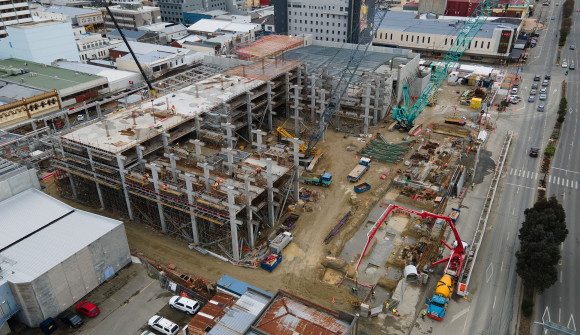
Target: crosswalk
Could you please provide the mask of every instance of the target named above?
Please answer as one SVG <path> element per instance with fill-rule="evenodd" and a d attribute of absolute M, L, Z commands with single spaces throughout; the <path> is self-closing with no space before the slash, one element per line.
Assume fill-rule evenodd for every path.
<path fill-rule="evenodd" d="M 547 183 L 555 185 L 559 185 L 570 188 L 574 189 L 578 189 L 580 185 L 579 181 L 562 177 L 549 175 L 547 177 Z M 543 177 L 543 174 L 538 174 L 538 172 L 529 171 L 511 168 L 510 168 L 508 173 L 509 175 L 521 178 L 537 180 L 539 176 Z"/>

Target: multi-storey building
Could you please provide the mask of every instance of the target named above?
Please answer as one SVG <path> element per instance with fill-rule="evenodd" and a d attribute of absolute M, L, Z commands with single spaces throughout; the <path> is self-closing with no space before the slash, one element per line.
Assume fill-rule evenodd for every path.
<path fill-rule="evenodd" d="M 183 22 L 183 13 L 198 10 L 202 10 L 205 8 L 203 0 L 160 0 L 157 4 L 161 11 L 162 21 L 167 22 L 179 23 Z"/>
<path fill-rule="evenodd" d="M 309 34 L 313 35 L 315 40 L 332 42 L 353 43 L 357 43 L 361 30 L 366 27 L 367 16 L 372 14 L 374 7 L 374 3 L 369 1 L 355 0 L 308 0 L 304 1 L 280 0 L 275 0 L 274 4 L 275 10 L 275 29 L 278 34 L 298 35 L 305 34 Z"/>
<path fill-rule="evenodd" d="M 6 27 L 17 24 L 30 22 L 32 21 L 31 14 L 27 0 L 0 0 L 0 39 L 7 35 L 6 31 Z"/>
<path fill-rule="evenodd" d="M 121 28 L 136 30 L 138 27 L 155 23 L 161 22 L 161 13 L 159 7 L 145 6 L 139 3 L 122 3 L 119 5 L 109 7 L 119 26 Z M 111 30 L 115 29 L 114 23 L 110 17 L 106 16 L 105 19 L 105 26 L 107 30 Z"/>
<path fill-rule="evenodd" d="M 71 22 L 73 26 L 87 27 L 87 30 L 93 30 L 95 26 L 100 27 L 103 23 L 103 16 L 101 11 L 88 9 L 63 6 L 51 6 L 49 7 L 39 7 L 31 10 L 32 14 L 43 18 L 55 20 L 59 20 Z"/>

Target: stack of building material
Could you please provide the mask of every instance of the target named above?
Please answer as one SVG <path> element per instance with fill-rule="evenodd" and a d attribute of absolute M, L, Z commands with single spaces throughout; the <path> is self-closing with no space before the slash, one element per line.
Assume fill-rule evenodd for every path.
<path fill-rule="evenodd" d="M 388 142 L 383 138 L 381 134 L 378 134 L 377 138 L 370 141 L 358 154 L 364 157 L 368 157 L 378 161 L 395 164 L 396 163 L 403 160 L 404 154 L 411 148 L 414 141 L 409 141 L 393 144 Z"/>

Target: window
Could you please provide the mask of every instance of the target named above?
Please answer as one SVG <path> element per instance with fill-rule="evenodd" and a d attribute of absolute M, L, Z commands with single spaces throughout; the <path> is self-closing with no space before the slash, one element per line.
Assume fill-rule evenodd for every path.
<path fill-rule="evenodd" d="M 403 41 L 403 37 L 402 33 L 400 37 L 401 41 Z"/>
<path fill-rule="evenodd" d="M 475 41 L 474 48 L 477 48 L 477 41 Z"/>
<path fill-rule="evenodd" d="M 406 35 L 406 42 L 408 42 L 408 35 Z"/>
<path fill-rule="evenodd" d="M 414 42 L 414 36 L 411 36 L 411 42 Z M 408 38 L 407 36 L 407 40 L 408 42 Z"/>
<path fill-rule="evenodd" d="M 488 42 L 487 47 L 488 50 L 490 47 L 490 42 Z"/>
<path fill-rule="evenodd" d="M 452 38 L 451 41 L 451 45 L 453 45 L 454 40 Z"/>
<path fill-rule="evenodd" d="M 447 37 L 445 40 L 445 45 L 447 45 Z"/>
<path fill-rule="evenodd" d="M 422 40 L 423 45 L 425 42 L 425 38 L 423 35 Z"/>
<path fill-rule="evenodd" d="M 428 43 L 430 43 L 430 37 L 428 37 Z"/>

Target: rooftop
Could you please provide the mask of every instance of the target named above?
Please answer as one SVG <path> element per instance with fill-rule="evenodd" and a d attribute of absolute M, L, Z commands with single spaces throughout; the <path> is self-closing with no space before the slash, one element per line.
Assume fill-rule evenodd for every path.
<path fill-rule="evenodd" d="M 259 59 L 273 55 L 276 55 L 284 51 L 298 47 L 303 45 L 303 39 L 298 37 L 293 37 L 281 35 L 272 35 L 263 38 L 257 41 L 250 46 L 235 51 L 242 57 L 254 59 Z"/>
<path fill-rule="evenodd" d="M 64 261 L 86 246 L 123 223 L 97 215 L 75 209 L 35 189 L 29 189 L 10 198 L 0 202 L 0 215 L 3 219 L 0 223 L 0 230 L 4 233 L 0 237 L 0 262 L 5 261 L 1 268 L 9 270 L 8 274 L 4 274 L 4 279 L 15 283 L 33 280 L 58 264 Z M 34 211 L 29 210 L 34 207 Z"/>
<path fill-rule="evenodd" d="M 127 39 L 134 39 L 136 40 L 142 37 L 148 33 L 148 31 L 138 31 L 126 29 L 121 29 Z M 121 35 L 117 29 L 115 29 L 107 33 L 107 37 L 111 38 L 112 37 L 122 39 Z"/>
<path fill-rule="evenodd" d="M 81 73 L 48 65 L 23 60 L 12 58 L 0 60 L 0 78 L 6 80 L 33 87 L 50 91 L 54 89 L 60 90 L 95 81 L 103 78 L 92 74 Z M 30 71 L 22 73 L 21 70 Z"/>
<path fill-rule="evenodd" d="M 79 8 L 66 6 L 51 6 L 49 7 L 40 7 L 36 9 L 39 12 L 57 13 L 69 16 L 73 16 L 91 14 L 100 14 L 100 12 L 96 10 L 87 9 L 83 8 Z"/>
<path fill-rule="evenodd" d="M 270 80 L 280 75 L 282 75 L 300 66 L 302 63 L 298 61 L 286 60 L 261 59 L 263 60 L 248 66 L 239 66 L 224 72 L 224 75 L 229 75 L 240 76 L 250 78 L 254 78 L 266 81 Z"/>
<path fill-rule="evenodd" d="M 113 153 L 118 153 L 141 143 L 191 119 L 195 116 L 208 111 L 215 106 L 262 85 L 265 81 L 234 76 L 227 78 L 220 74 L 174 92 L 171 96 L 165 96 L 155 99 L 152 104 L 150 101 L 123 111 L 108 115 L 104 119 L 73 131 L 62 136 L 65 139 L 92 146 Z M 163 119 L 157 118 L 152 115 L 152 106 L 155 113 L 165 113 L 175 106 L 175 113 Z M 129 128 L 133 129 L 133 135 L 123 135 L 120 131 Z M 137 125 L 133 126 L 132 113 L 136 114 L 134 121 Z"/>
<path fill-rule="evenodd" d="M 247 23 L 239 23 L 227 21 L 210 19 L 201 19 L 192 25 L 188 27 L 188 31 L 194 32 L 198 32 L 213 33 L 222 31 L 237 32 L 241 32 L 246 33 L 256 29 L 260 29 L 261 26 L 259 24 Z"/>
<path fill-rule="evenodd" d="M 227 275 L 223 275 L 218 281 L 217 284 L 218 288 L 225 290 L 232 294 L 240 296 L 244 294 L 249 288 L 261 293 L 271 298 L 273 295 L 267 292 L 253 286 L 240 280 L 234 278 Z"/>
<path fill-rule="evenodd" d="M 323 335 L 332 335 L 345 334 L 350 332 L 351 324 L 338 318 L 338 313 L 317 305 L 304 299 L 295 296 L 283 291 L 279 291 L 270 303 L 253 324 L 253 327 L 264 333 L 274 335 L 314 334 Z"/>
<path fill-rule="evenodd" d="M 84 63 L 76 62 L 62 61 L 58 61 L 55 65 L 60 68 L 71 70 L 77 72 L 81 72 L 100 76 L 101 77 L 105 77 L 111 82 L 125 79 L 130 82 L 136 75 L 139 76 L 141 75 L 130 71 L 126 71 L 106 68 L 99 66 Z"/>
<path fill-rule="evenodd" d="M 234 306 L 226 309 L 226 313 L 220 318 L 218 323 L 210 330 L 208 334 L 213 335 L 230 335 L 243 334 L 250 326 L 254 321 L 257 316 L 269 302 L 271 295 L 266 295 L 254 290 L 249 289 L 237 300 Z"/>
<path fill-rule="evenodd" d="M 66 24 L 70 25 L 71 24 L 64 21 L 60 21 L 48 19 L 40 19 L 39 21 L 35 21 L 8 26 L 12 29 L 31 29 L 44 28 L 50 26 L 57 25 Z"/>
<path fill-rule="evenodd" d="M 16 83 L 8 82 L 0 79 L 0 105 L 23 99 L 24 98 L 29 98 L 46 92 L 45 90 L 41 90 L 36 88 L 30 87 Z"/>
<path fill-rule="evenodd" d="M 148 43 L 137 42 L 133 41 L 129 41 L 130 46 L 135 54 L 145 54 L 156 51 L 160 51 L 174 54 L 191 52 L 190 50 L 186 50 L 179 48 Z M 130 53 L 127 47 L 124 43 L 111 50 L 114 50 L 119 52 Z M 145 32 L 138 32 L 141 33 L 147 33 Z"/>
<path fill-rule="evenodd" d="M 425 33 L 449 36 L 456 36 L 460 33 L 464 26 L 464 21 L 468 18 L 458 17 L 450 17 L 443 19 L 433 19 L 417 18 L 415 13 L 411 12 L 394 12 L 388 11 L 378 30 L 396 31 L 414 33 Z M 480 31 L 477 33 L 476 37 L 481 38 L 491 38 L 495 29 L 499 28 L 510 29 L 517 29 L 519 23 L 515 24 L 512 22 L 521 21 L 518 19 L 508 21 L 502 20 L 498 20 L 491 18 L 484 23 Z"/>
<path fill-rule="evenodd" d="M 188 329 L 191 334 L 207 334 L 206 328 L 212 328 L 219 320 L 221 316 L 225 314 L 227 308 L 232 307 L 237 299 L 230 295 L 218 292 L 191 320 L 188 324 Z"/>

